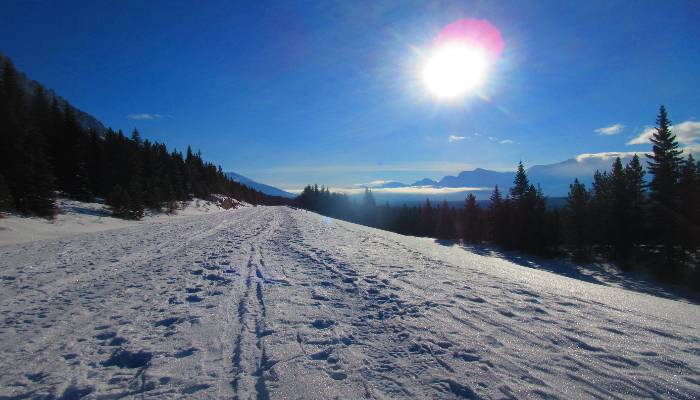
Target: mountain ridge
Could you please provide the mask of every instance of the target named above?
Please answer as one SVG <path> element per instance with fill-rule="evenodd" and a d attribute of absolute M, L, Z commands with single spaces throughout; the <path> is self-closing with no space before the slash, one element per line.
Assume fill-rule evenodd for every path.
<path fill-rule="evenodd" d="M 228 178 L 238 182 L 251 188 L 268 195 L 274 196 L 278 196 L 288 198 L 293 198 L 297 196 L 276 187 L 255 181 L 249 178 L 232 171 L 224 173 Z"/>
<path fill-rule="evenodd" d="M 48 88 L 37 81 L 29 78 L 23 71 L 16 69 L 17 77 L 17 81 L 21 88 L 27 95 L 32 95 L 37 88 L 42 87 L 49 99 L 55 99 L 60 108 L 68 106 L 74 111 L 76 119 L 83 129 L 94 130 L 101 135 L 105 133 L 107 129 L 97 118 L 73 105 L 64 98 L 59 95 L 52 89 Z M 2 71 L 6 62 L 11 62 L 11 59 L 2 53 L 0 53 L 0 72 Z"/>
<path fill-rule="evenodd" d="M 607 153 L 600 155 L 591 155 L 581 156 L 550 164 L 538 164 L 526 169 L 531 183 L 540 186 L 547 196 L 566 196 L 570 184 L 576 179 L 587 185 L 591 184 L 596 170 L 609 171 L 616 156 L 620 157 L 623 163 L 630 161 L 634 153 Z M 505 190 L 512 185 L 515 175 L 515 171 L 497 171 L 478 167 L 471 170 L 461 171 L 455 175 L 447 175 L 436 181 L 429 178 L 424 178 L 409 185 L 392 181 L 392 186 L 377 186 L 376 188 L 411 187 L 458 188 L 474 188 L 493 189 L 496 185 Z"/>

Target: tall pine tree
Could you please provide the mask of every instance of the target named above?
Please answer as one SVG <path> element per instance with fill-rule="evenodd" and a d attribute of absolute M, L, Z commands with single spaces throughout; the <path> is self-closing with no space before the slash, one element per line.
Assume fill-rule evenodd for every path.
<path fill-rule="evenodd" d="M 650 209 L 653 226 L 653 233 L 656 240 L 663 248 L 663 267 L 667 270 L 658 269 L 659 274 L 668 278 L 673 271 L 668 271 L 675 266 L 675 246 L 677 242 L 679 233 L 678 197 L 678 180 L 682 161 L 681 152 L 676 137 L 671 130 L 671 122 L 668 117 L 665 107 L 661 105 L 656 122 L 657 126 L 651 138 L 654 153 L 645 155 L 649 158 L 647 162 L 649 173 L 653 176 L 649 185 L 651 201 Z"/>
<path fill-rule="evenodd" d="M 590 253 L 590 242 L 591 238 L 590 233 L 591 224 L 590 213 L 590 196 L 584 185 L 575 179 L 574 183 L 570 185 L 570 189 L 564 210 L 564 229 L 567 243 L 573 247 L 575 258 L 580 260 L 587 259 Z"/>
<path fill-rule="evenodd" d="M 493 241 L 498 244 L 503 244 L 505 239 L 505 233 L 507 229 L 507 216 L 504 201 L 498 186 L 496 184 L 490 198 L 489 210 L 490 234 Z"/>
<path fill-rule="evenodd" d="M 686 251 L 689 251 L 700 246 L 700 180 L 698 180 L 700 172 L 692 155 L 689 155 L 682 168 L 679 179 L 679 211 L 682 216 L 681 239 L 680 241 Z"/>
<path fill-rule="evenodd" d="M 464 240 L 473 243 L 477 243 L 481 240 L 482 230 L 479 206 L 476 201 L 476 197 L 471 192 L 467 196 L 464 211 L 464 216 L 463 220 L 464 224 Z"/>
<path fill-rule="evenodd" d="M 632 244 L 638 244 L 642 242 L 646 228 L 644 223 L 646 212 L 645 206 L 646 200 L 645 189 L 646 185 L 644 180 L 645 174 L 639 157 L 636 153 L 625 167 L 625 173 L 627 189 L 629 196 L 629 210 L 628 231 Z"/>

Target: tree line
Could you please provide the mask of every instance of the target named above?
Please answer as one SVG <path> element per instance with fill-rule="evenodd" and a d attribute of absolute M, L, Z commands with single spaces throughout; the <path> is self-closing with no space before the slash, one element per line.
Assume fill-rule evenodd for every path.
<path fill-rule="evenodd" d="M 652 138 L 653 150 L 646 157 L 646 169 L 637 154 L 624 166 L 619 157 L 614 160 L 609 171 L 596 171 L 590 189 L 576 179 L 571 185 L 565 205 L 562 209 L 547 209 L 545 196 L 540 189 L 529 181 L 524 165 L 519 162 L 513 184 L 506 192 L 496 185 L 486 207 L 481 207 L 472 193 L 468 194 L 463 208 L 450 207 L 446 201 L 434 204 L 428 200 L 418 207 L 377 205 L 370 190 L 366 189 L 362 201 L 354 202 L 347 195 L 331 192 L 325 187 L 307 186 L 296 200 L 298 206 L 334 217 L 403 234 L 478 243 L 489 242 L 508 250 L 515 250 L 542 256 L 567 254 L 580 261 L 587 261 L 594 257 L 613 261 L 626 270 L 643 267 L 654 272 L 660 279 L 691 281 L 700 289 L 700 164 L 690 155 L 683 157 L 665 108 L 661 106 Z"/>
<path fill-rule="evenodd" d="M 76 116 L 76 110 L 66 103 L 62 105 L 39 84 L 33 93 L 27 93 L 18 78 L 18 72 L 9 60 L 4 61 L 0 79 L 0 209 L 15 210 L 28 215 L 51 216 L 56 212 L 55 205 L 56 190 L 67 197 L 82 201 L 92 201 L 97 197 L 103 198 L 117 217 L 139 219 L 146 208 L 160 210 L 164 208 L 174 209 L 179 201 L 189 200 L 193 197 L 206 198 L 215 192 L 254 204 L 284 204 L 286 199 L 269 196 L 227 178 L 219 167 L 204 161 L 200 153 L 195 153 L 188 147 L 185 154 L 175 150 L 169 151 L 164 144 L 143 140 L 136 129 L 128 138 L 122 132 L 109 129 L 104 132 L 83 128 Z"/>

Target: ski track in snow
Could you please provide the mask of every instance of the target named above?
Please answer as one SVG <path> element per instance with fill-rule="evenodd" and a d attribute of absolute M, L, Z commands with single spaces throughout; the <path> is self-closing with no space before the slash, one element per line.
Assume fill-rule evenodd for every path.
<path fill-rule="evenodd" d="M 700 306 L 605 286 L 586 283 L 435 243 L 428 239 L 401 236 L 284 207 L 252 207 L 234 211 L 157 222 L 108 231 L 0 247 L 0 398 L 236 398 L 241 399 L 350 398 L 700 398 Z"/>

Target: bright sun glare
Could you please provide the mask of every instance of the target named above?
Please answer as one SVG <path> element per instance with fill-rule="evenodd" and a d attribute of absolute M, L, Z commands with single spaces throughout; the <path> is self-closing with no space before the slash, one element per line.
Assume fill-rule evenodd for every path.
<path fill-rule="evenodd" d="M 447 43 L 436 49 L 427 61 L 423 70 L 423 79 L 427 88 L 432 94 L 441 99 L 453 99 L 461 96 L 479 87 L 485 80 L 488 67 L 488 60 L 483 50 L 465 43 Z"/>
<path fill-rule="evenodd" d="M 478 91 L 485 83 L 490 67 L 498 61 L 504 46 L 502 38 L 498 29 L 486 20 L 468 18 L 455 21 L 443 27 L 433 41 L 432 51 L 428 55 L 421 71 L 421 78 L 426 88 L 432 95 L 441 100 L 453 100 Z"/>

